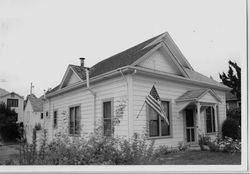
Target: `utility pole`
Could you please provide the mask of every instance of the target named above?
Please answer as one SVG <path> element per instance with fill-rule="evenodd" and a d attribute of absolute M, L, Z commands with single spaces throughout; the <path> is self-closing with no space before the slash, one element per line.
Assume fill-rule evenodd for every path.
<path fill-rule="evenodd" d="M 30 96 L 32 94 L 32 90 L 34 87 L 33 82 L 31 82 L 30 89 Z"/>

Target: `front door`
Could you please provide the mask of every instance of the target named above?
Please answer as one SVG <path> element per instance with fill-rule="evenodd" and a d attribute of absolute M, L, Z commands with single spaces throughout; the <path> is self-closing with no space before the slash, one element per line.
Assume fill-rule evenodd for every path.
<path fill-rule="evenodd" d="M 186 109 L 186 115 L 185 113 L 186 120 L 185 118 L 186 122 L 186 139 L 187 143 L 191 143 L 195 142 L 195 129 L 194 116 L 193 109 Z"/>

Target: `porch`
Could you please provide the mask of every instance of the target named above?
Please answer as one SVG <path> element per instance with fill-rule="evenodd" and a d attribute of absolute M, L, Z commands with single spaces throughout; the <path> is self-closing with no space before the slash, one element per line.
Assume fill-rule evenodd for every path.
<path fill-rule="evenodd" d="M 221 101 L 214 91 L 210 89 L 199 89 L 193 90 L 188 91 L 181 96 L 176 100 L 177 107 L 180 117 L 183 117 L 183 130 L 184 140 L 185 144 L 189 144 L 194 146 L 198 145 L 199 135 L 209 135 L 212 139 L 216 137 L 219 129 L 218 118 L 219 117 L 218 112 L 218 105 Z"/>

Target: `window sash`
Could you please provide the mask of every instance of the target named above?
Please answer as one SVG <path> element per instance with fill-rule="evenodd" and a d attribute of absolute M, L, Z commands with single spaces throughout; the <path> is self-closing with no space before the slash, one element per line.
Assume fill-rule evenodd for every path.
<path fill-rule="evenodd" d="M 7 107 L 18 107 L 18 99 L 7 99 Z"/>
<path fill-rule="evenodd" d="M 78 106 L 74 106 L 76 107 L 71 107 L 70 110 L 69 125 L 69 134 L 72 135 L 76 135 L 80 134 L 80 107 Z"/>
<path fill-rule="evenodd" d="M 148 107 L 149 128 L 149 137 L 160 137 L 171 136 L 171 132 L 170 128 L 171 124 L 170 113 L 170 102 L 168 101 L 162 101 L 162 104 L 164 108 L 164 110 L 167 115 L 167 117 L 169 121 L 169 125 L 167 125 L 167 124 L 164 118 L 163 118 L 158 114 L 149 106 Z"/>
<path fill-rule="evenodd" d="M 54 115 L 53 126 L 55 129 L 57 126 L 57 111 L 54 111 Z"/>
<path fill-rule="evenodd" d="M 214 133 L 215 131 L 215 111 L 213 107 L 209 106 L 206 110 L 206 132 L 209 133 Z"/>
<path fill-rule="evenodd" d="M 103 132 L 104 136 L 112 136 L 113 133 L 112 128 L 112 101 L 107 101 L 103 102 Z"/>

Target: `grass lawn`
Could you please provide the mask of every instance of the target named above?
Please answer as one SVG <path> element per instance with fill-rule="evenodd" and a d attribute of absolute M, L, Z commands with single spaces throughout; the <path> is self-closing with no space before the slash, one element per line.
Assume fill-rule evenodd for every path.
<path fill-rule="evenodd" d="M 17 144 L 13 144 L 15 145 L 4 145 L 0 146 L 0 162 L 1 164 L 5 164 L 6 159 L 7 160 L 10 160 L 11 159 L 15 161 L 19 159 L 19 145 Z"/>
<path fill-rule="evenodd" d="M 159 158 L 155 161 L 155 164 L 159 164 L 178 165 L 240 165 L 241 163 L 241 153 L 232 154 L 220 152 L 214 152 L 206 151 L 194 150 L 192 151 L 180 152 L 167 154 Z"/>

